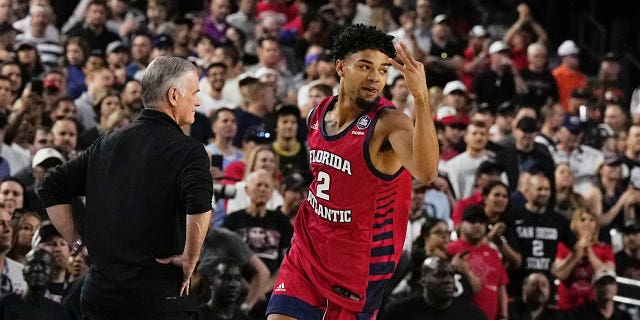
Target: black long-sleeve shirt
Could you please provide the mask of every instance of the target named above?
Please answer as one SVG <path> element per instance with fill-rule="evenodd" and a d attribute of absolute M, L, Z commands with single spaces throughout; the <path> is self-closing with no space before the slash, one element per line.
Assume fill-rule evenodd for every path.
<path fill-rule="evenodd" d="M 68 204 L 73 197 L 86 196 L 86 213 L 83 219 L 84 240 L 94 264 L 85 282 L 82 294 L 85 299 L 120 308 L 134 308 L 138 311 L 152 310 L 156 312 L 171 311 L 196 311 L 196 303 L 193 295 L 179 297 L 179 291 L 182 280 L 182 270 L 176 266 L 159 264 L 155 259 L 181 254 L 184 248 L 186 232 L 186 214 L 201 214 L 211 210 L 212 180 L 209 171 L 209 160 L 202 144 L 185 135 L 173 119 L 158 111 L 146 109 L 131 126 L 100 138 L 76 159 L 59 166 L 47 176 L 38 192 L 45 207 L 61 204 Z"/>

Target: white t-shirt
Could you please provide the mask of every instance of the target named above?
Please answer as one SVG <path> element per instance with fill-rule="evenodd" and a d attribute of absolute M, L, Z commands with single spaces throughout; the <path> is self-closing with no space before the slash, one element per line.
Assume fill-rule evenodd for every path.
<path fill-rule="evenodd" d="M 246 181 L 240 181 L 235 184 L 236 194 L 234 198 L 228 200 L 227 204 L 226 213 L 227 215 L 236 211 L 242 210 L 247 208 L 250 203 L 250 199 L 245 189 L 246 185 Z M 268 210 L 275 210 L 278 206 L 282 205 L 284 201 L 282 197 L 278 191 L 274 189 L 271 197 L 266 206 Z"/>

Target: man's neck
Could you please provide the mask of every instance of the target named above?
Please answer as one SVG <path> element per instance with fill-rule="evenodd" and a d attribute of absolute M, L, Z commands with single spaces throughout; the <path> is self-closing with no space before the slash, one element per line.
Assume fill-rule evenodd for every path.
<path fill-rule="evenodd" d="M 258 117 L 263 117 L 267 114 L 266 109 L 264 105 L 258 102 L 259 103 L 250 103 L 247 107 L 247 112 L 248 112 Z"/>
<path fill-rule="evenodd" d="M 235 149 L 233 145 L 233 138 L 230 138 L 222 137 L 219 135 L 214 139 L 213 144 L 222 154 L 228 155 L 232 154 Z"/>
<path fill-rule="evenodd" d="M 527 308 L 531 316 L 531 320 L 536 318 L 543 312 L 545 308 L 545 304 L 534 304 L 524 300 L 523 302 Z"/>
<path fill-rule="evenodd" d="M 232 303 L 228 303 L 221 301 L 219 301 L 214 298 L 213 298 L 209 301 L 208 305 L 220 319 L 232 319 L 234 316 L 234 309 L 235 305 Z"/>
<path fill-rule="evenodd" d="M 441 301 L 436 301 L 430 297 L 427 290 L 425 289 L 423 293 L 423 298 L 426 304 L 433 308 L 438 310 L 442 310 L 446 309 L 452 305 L 453 300 Z"/>
<path fill-rule="evenodd" d="M 46 288 L 41 289 L 37 290 L 34 290 L 28 287 L 26 291 L 22 293 L 21 297 L 23 302 L 27 302 L 25 303 L 30 304 L 36 303 L 45 299 L 46 299 L 45 296 Z"/>
<path fill-rule="evenodd" d="M 611 300 L 607 300 L 609 301 L 602 301 L 604 302 L 596 301 L 595 303 L 598 310 L 604 317 L 606 319 L 610 319 L 613 314 L 615 310 L 615 306 L 613 301 Z"/>
<path fill-rule="evenodd" d="M 544 213 L 545 209 L 544 207 L 539 207 L 535 205 L 530 202 L 526 202 L 528 203 L 525 203 L 525 208 L 529 211 L 535 213 L 541 214 Z"/>
<path fill-rule="evenodd" d="M 246 210 L 247 213 L 251 216 L 255 218 L 262 218 L 266 216 L 267 208 L 266 209 L 266 204 L 260 205 L 256 205 L 252 200 Z"/>
<path fill-rule="evenodd" d="M 51 282 L 52 283 L 64 283 L 66 280 L 66 270 L 63 268 L 61 266 L 59 270 L 56 270 L 56 272 Z"/>
<path fill-rule="evenodd" d="M 567 153 L 567 155 L 569 155 L 576 149 L 572 147 L 571 147 L 566 144 L 560 143 L 559 142 L 556 146 L 558 150 L 561 150 Z"/>
<path fill-rule="evenodd" d="M 299 142 L 294 138 L 283 138 L 279 137 L 275 142 L 275 147 L 283 151 L 288 152 L 293 151 L 299 146 Z"/>
<path fill-rule="evenodd" d="M 222 98 L 222 89 L 219 90 L 212 88 L 210 92 L 210 95 L 213 99 L 217 100 L 221 100 Z"/>
<path fill-rule="evenodd" d="M 485 149 L 477 149 L 467 148 L 467 150 L 466 151 L 469 156 L 473 158 L 477 158 L 483 155 L 484 155 L 484 153 Z"/>

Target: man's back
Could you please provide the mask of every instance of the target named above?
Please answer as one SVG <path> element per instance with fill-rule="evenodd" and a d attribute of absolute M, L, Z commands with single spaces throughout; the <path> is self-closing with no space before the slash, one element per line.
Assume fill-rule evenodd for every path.
<path fill-rule="evenodd" d="M 184 310 L 185 306 L 195 310 L 195 303 L 184 297 L 178 298 L 183 271 L 174 266 L 157 263 L 155 259 L 181 254 L 185 244 L 185 213 L 196 214 L 211 210 L 211 203 L 198 202 L 193 199 L 204 199 L 203 194 L 211 191 L 203 187 L 212 185 L 208 171 L 209 164 L 204 148 L 201 144 L 185 135 L 171 118 L 160 112 L 152 110 L 144 110 L 139 119 L 129 127 L 102 138 L 74 161 L 57 170 L 70 177 L 72 181 L 66 180 L 56 171 L 43 187 L 47 189 L 63 188 L 66 195 L 87 195 L 83 240 L 91 254 L 94 264 L 83 288 L 83 296 L 109 304 L 136 305 L 139 309 L 152 308 L 157 311 Z M 61 202 L 49 197 L 49 203 Z"/>

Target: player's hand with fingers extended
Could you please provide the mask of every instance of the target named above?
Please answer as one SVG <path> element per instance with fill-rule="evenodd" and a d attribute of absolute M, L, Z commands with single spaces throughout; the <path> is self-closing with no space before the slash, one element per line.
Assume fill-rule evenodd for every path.
<path fill-rule="evenodd" d="M 404 43 L 402 41 L 396 46 L 397 58 L 400 62 L 390 58 L 389 61 L 392 65 L 402 73 L 405 79 L 406 84 L 413 96 L 417 98 L 422 97 L 426 99 L 428 98 L 428 93 L 426 81 L 426 75 L 424 65 L 410 55 Z"/>
<path fill-rule="evenodd" d="M 183 277 L 180 291 L 179 294 L 181 298 L 183 294 L 189 295 L 190 291 L 190 283 L 191 277 L 195 268 L 195 263 L 190 263 L 190 260 L 186 256 L 182 255 L 175 255 L 167 258 L 157 259 L 155 260 L 162 264 L 170 264 L 181 268 L 183 272 Z"/>

